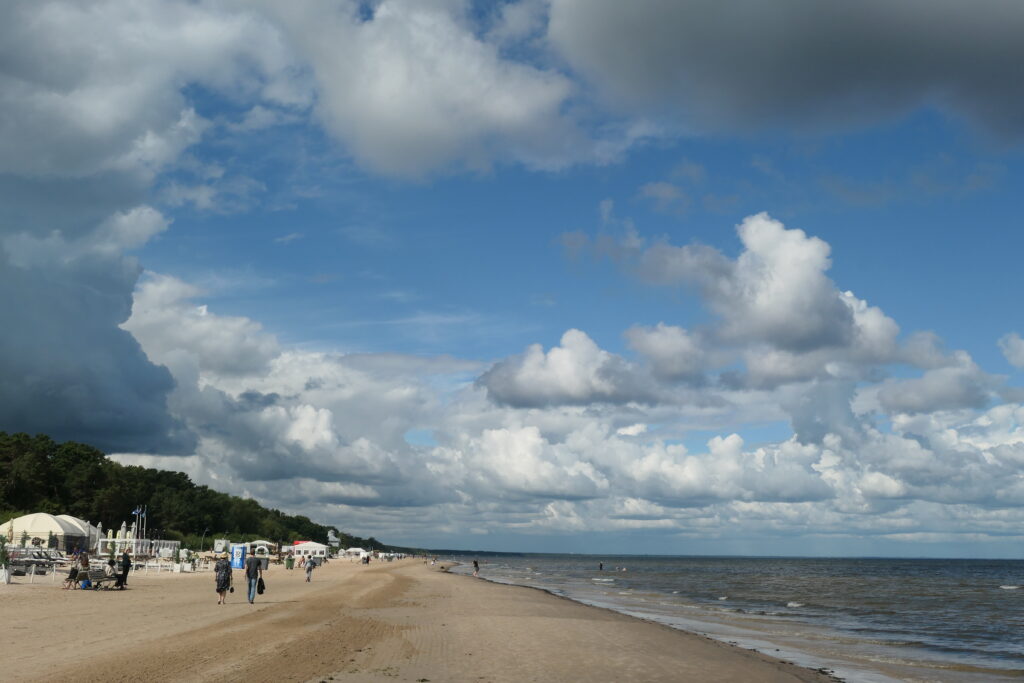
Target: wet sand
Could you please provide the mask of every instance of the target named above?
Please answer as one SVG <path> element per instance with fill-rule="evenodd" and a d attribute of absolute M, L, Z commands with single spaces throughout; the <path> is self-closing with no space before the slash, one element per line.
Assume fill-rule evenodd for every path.
<path fill-rule="evenodd" d="M 508 683 L 526 681 L 635 681 L 639 682 L 720 681 L 830 681 L 829 676 L 707 638 L 563 599 L 534 589 L 501 585 L 440 571 L 418 560 L 368 565 L 338 561 L 317 569 L 308 585 L 302 571 L 275 566 L 265 573 L 267 591 L 254 606 L 247 603 L 240 571 L 236 571 L 236 591 L 225 606 L 218 605 L 212 574 L 133 573 L 126 591 L 65 591 L 42 576 L 31 586 L 25 577 L 16 577 L 16 584 L 0 587 L 0 678 L 5 681 L 387 681 Z"/>

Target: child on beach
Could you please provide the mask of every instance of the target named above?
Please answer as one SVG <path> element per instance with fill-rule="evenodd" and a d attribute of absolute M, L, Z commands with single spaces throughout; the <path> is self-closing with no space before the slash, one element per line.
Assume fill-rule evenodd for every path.
<path fill-rule="evenodd" d="M 311 578 L 313 570 L 316 565 L 315 561 L 310 557 L 307 561 L 305 569 L 306 573 L 306 582 L 311 582 Z"/>

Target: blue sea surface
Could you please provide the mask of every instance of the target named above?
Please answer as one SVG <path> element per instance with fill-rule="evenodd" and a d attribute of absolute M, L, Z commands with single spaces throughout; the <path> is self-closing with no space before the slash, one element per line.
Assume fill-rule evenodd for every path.
<path fill-rule="evenodd" d="M 511 555 L 453 556 L 463 564 L 454 571 L 468 572 L 473 559 L 481 561 L 481 576 L 492 581 L 535 587 L 589 604 L 604 607 L 731 642 L 807 666 L 831 669 L 843 680 L 871 682 L 902 680 L 971 682 L 1024 679 L 1024 560 L 608 556 Z"/>

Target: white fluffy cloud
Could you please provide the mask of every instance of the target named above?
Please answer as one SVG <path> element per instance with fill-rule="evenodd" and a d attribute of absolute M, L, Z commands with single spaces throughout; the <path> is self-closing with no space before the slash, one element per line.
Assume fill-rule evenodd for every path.
<path fill-rule="evenodd" d="M 647 530 L 675 538 L 715 536 L 740 527 L 765 539 L 805 533 L 903 537 L 969 533 L 981 526 L 993 531 L 1024 517 L 1024 408 L 1004 403 L 981 412 L 935 400 L 936 412 L 895 412 L 890 431 L 879 430 L 869 412 L 854 412 L 855 383 L 834 380 L 785 386 L 767 393 L 706 387 L 729 399 L 716 407 L 726 420 L 744 422 L 741 401 L 781 402 L 792 421 L 793 437 L 757 444 L 727 430 L 692 449 L 678 442 L 666 425 L 709 416 L 701 409 L 618 403 L 602 398 L 601 369 L 615 359 L 581 332 L 572 331 L 549 353 L 537 348 L 507 363 L 510 386 L 523 391 L 528 383 L 549 400 L 517 405 L 495 401 L 479 365 L 452 360 L 369 354 L 345 355 L 283 349 L 251 321 L 198 310 L 196 290 L 169 278 L 154 276 L 143 282 L 128 329 L 137 330 L 146 350 L 168 360 L 178 384 L 169 401 L 175 415 L 200 437 L 194 456 L 166 460 L 121 454 L 121 461 L 182 468 L 198 480 L 287 509 L 297 509 L 390 539 L 444 538 L 478 534 L 553 534 Z M 217 339 L 260 361 L 224 368 L 204 340 Z M 666 335 L 655 347 L 676 348 L 685 334 L 662 324 L 645 332 Z M 958 355 L 958 364 L 927 370 L 972 373 L 974 365 Z M 910 397 L 919 393 L 893 382 L 882 385 L 876 404 L 892 400 L 883 390 L 897 386 Z M 428 429 L 435 443 L 409 443 L 407 433 Z M 999 506 L 1002 517 L 974 505 Z"/>
<path fill-rule="evenodd" d="M 206 124 L 179 90 L 187 82 L 275 100 L 279 82 L 286 79 L 290 59 L 276 31 L 257 16 L 209 3 L 159 2 L 127 4 L 109 1 L 84 4 L 71 2 L 17 2 L 6 5 L 1 39 L 6 67 L 0 78 L 0 105 L 5 113 L 0 119 L 0 170 L 32 176 L 48 175 L 82 177 L 106 171 L 156 171 L 175 160 L 182 151 L 197 140 Z"/>
<path fill-rule="evenodd" d="M 388 0 L 374 4 L 371 17 L 361 13 L 359 2 L 341 2 L 326 11 L 323 3 L 309 2 L 265 5 L 312 67 L 318 90 L 317 113 L 327 129 L 347 146 L 358 160 L 375 170 L 391 174 L 416 175 L 451 164 L 485 169 L 495 158 L 520 161 L 538 167 L 560 166 L 580 154 L 571 147 L 586 140 L 562 111 L 575 88 L 569 79 L 555 71 L 502 58 L 499 42 L 529 28 L 529 17 L 518 17 L 516 7 L 509 8 L 502 30 L 488 38 L 476 35 L 470 22 L 468 3 Z"/>
<path fill-rule="evenodd" d="M 1010 333 L 1000 338 L 998 344 L 1004 356 L 1010 364 L 1017 368 L 1024 368 L 1024 340 L 1016 333 Z"/>
<path fill-rule="evenodd" d="M 899 361 L 930 368 L 951 363 L 932 338 L 919 334 L 900 345 L 898 325 L 880 310 L 849 292 L 840 290 L 826 274 L 831 264 L 830 246 L 822 240 L 786 226 L 763 213 L 745 218 L 736 229 L 743 249 L 734 260 L 713 247 L 697 244 L 677 246 L 661 240 L 649 244 L 627 220 L 627 234 L 617 241 L 605 236 L 593 242 L 578 233 L 571 237 L 576 249 L 592 248 L 595 253 L 608 255 L 641 280 L 657 286 L 681 286 L 695 290 L 718 321 L 696 334 L 664 323 L 653 329 L 637 327 L 626 333 L 631 346 L 650 362 L 656 376 L 663 378 L 699 377 L 703 373 L 742 360 L 742 374 L 731 369 L 722 376 L 726 384 L 765 388 L 814 379 L 860 379 L 880 366 Z"/>
<path fill-rule="evenodd" d="M 531 345 L 522 355 L 499 362 L 479 380 L 494 399 L 500 402 L 516 406 L 555 404 L 584 404 L 603 401 L 621 402 L 650 400 L 652 396 L 644 386 L 636 370 L 621 358 L 601 349 L 585 332 L 573 329 L 563 335 L 559 346 L 545 352 L 540 344 Z"/>

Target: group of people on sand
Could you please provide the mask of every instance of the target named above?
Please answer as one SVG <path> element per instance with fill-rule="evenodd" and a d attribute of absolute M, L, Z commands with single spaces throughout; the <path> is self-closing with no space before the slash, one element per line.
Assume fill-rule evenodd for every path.
<path fill-rule="evenodd" d="M 89 577 L 90 559 L 88 551 L 82 551 L 75 556 L 67 578 L 64 582 L 63 589 L 92 588 L 92 583 Z M 114 588 L 124 590 L 127 586 L 127 578 L 132 566 L 132 562 L 129 554 L 126 549 L 122 554 L 120 572 L 118 570 L 116 561 L 112 556 L 103 568 L 105 577 L 115 578 Z"/>
<path fill-rule="evenodd" d="M 227 552 L 221 554 L 214 567 L 216 590 L 219 596 L 218 605 L 226 604 L 227 595 L 234 592 L 233 581 L 233 569 Z M 263 565 L 262 560 L 254 555 L 251 555 L 245 559 L 244 570 L 248 591 L 248 604 L 254 604 L 257 595 L 264 593 L 265 585 L 263 578 Z M 314 560 L 310 559 L 305 562 L 306 582 L 311 582 L 313 570 L 317 566 Z"/>

